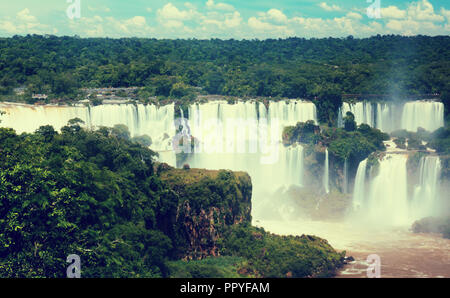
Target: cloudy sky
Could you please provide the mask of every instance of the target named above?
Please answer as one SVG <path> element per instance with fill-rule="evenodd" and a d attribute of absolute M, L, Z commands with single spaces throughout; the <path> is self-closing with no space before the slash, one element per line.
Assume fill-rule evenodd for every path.
<path fill-rule="evenodd" d="M 281 38 L 293 36 L 304 37 L 342 37 L 350 35 L 357 37 L 365 37 L 378 34 L 427 35 L 450 35 L 450 1 L 446 0 L 280 0 L 193 0 L 187 1 L 169 0 L 51 0 L 0 0 L 0 36 L 7 36 L 31 34 L 76 35 L 83 37 L 144 37 L 167 38 L 196 38 L 200 39 L 219 38 L 226 39 Z M 75 7 L 78 1 L 80 5 L 79 12 Z"/>

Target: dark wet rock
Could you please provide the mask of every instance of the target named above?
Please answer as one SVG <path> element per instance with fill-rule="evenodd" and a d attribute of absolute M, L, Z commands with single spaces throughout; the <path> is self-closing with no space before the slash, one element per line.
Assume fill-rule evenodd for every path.
<path fill-rule="evenodd" d="M 415 233 L 441 233 L 446 238 L 450 238 L 450 217 L 448 218 L 427 217 L 416 221 L 412 224 L 411 230 Z"/>

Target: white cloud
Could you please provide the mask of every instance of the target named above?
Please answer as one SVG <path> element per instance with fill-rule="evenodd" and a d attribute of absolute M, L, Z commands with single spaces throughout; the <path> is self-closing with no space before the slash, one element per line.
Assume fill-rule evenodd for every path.
<path fill-rule="evenodd" d="M 423 0 L 416 2 L 412 2 L 408 7 L 407 11 L 408 15 L 408 17 L 414 20 L 421 21 L 425 21 L 440 22 L 444 21 L 444 17 L 440 15 L 436 14 L 435 14 L 433 6 L 429 1 L 425 0 Z"/>
<path fill-rule="evenodd" d="M 167 3 L 163 8 L 157 10 L 157 19 L 164 27 L 172 29 L 179 29 L 185 27 L 184 22 L 190 20 L 201 18 L 201 16 L 190 3 L 185 3 L 185 6 L 189 9 L 183 10 L 179 9 L 171 3 Z"/>
<path fill-rule="evenodd" d="M 390 20 L 386 25 L 386 27 L 392 30 L 397 31 L 401 31 L 403 28 L 403 22 L 396 20 Z"/>
<path fill-rule="evenodd" d="M 250 17 L 248 21 L 248 25 L 252 28 L 258 30 L 271 30 L 276 27 L 273 25 L 269 23 L 260 21 L 260 20 L 255 17 Z"/>
<path fill-rule="evenodd" d="M 37 18 L 31 15 L 30 16 L 30 12 L 28 8 L 26 8 L 18 12 L 16 16 L 18 20 L 24 22 L 28 23 L 37 22 Z"/>
<path fill-rule="evenodd" d="M 255 17 L 250 17 L 248 21 L 248 25 L 253 31 L 254 29 L 253 33 L 260 34 L 257 36 L 263 37 L 276 36 L 281 37 L 285 37 L 290 36 L 294 34 L 294 31 L 286 26 L 282 25 L 278 25 L 263 21 Z"/>
<path fill-rule="evenodd" d="M 391 20 L 386 24 L 386 28 L 391 30 L 392 33 L 399 33 L 408 36 L 422 34 L 426 34 L 435 35 L 442 31 L 442 27 L 435 24 L 431 22 L 421 22 L 410 19 L 408 20 Z"/>
<path fill-rule="evenodd" d="M 158 16 L 163 19 L 170 20 L 176 20 L 181 21 L 190 19 L 189 11 L 184 11 L 180 10 L 171 3 L 167 3 L 162 9 L 158 9 Z"/>
<path fill-rule="evenodd" d="M 232 5 L 224 3 L 215 3 L 214 0 L 209 0 L 206 2 L 206 6 L 210 9 L 222 10 L 227 11 L 234 11 L 235 9 Z"/>
<path fill-rule="evenodd" d="M 286 23 L 288 19 L 286 15 L 284 13 L 277 9 L 270 9 L 266 14 L 268 18 L 275 21 L 279 23 Z"/>
<path fill-rule="evenodd" d="M 447 17 L 447 23 L 448 21 L 447 11 L 442 8 L 441 11 L 441 15 L 436 13 L 432 4 L 427 0 L 421 0 L 416 2 L 411 2 L 408 6 L 406 10 L 400 10 L 394 6 L 389 6 L 388 8 L 382 9 L 382 16 L 388 19 L 383 33 L 389 33 L 405 35 L 416 35 L 420 34 L 433 35 L 449 34 L 450 29 L 447 24 L 441 24 Z"/>
<path fill-rule="evenodd" d="M 446 10 L 445 8 L 441 8 L 441 14 L 446 18 L 448 23 L 450 22 L 450 10 Z"/>
<path fill-rule="evenodd" d="M 406 11 L 404 10 L 402 10 L 395 6 L 389 6 L 385 8 L 381 8 L 381 16 L 382 18 L 397 19 L 402 19 L 406 17 Z"/>
<path fill-rule="evenodd" d="M 121 20 L 111 17 L 101 18 L 103 17 L 97 15 L 93 17 L 83 17 L 78 20 L 70 20 L 69 25 L 73 32 L 81 36 L 94 37 L 103 37 L 101 36 L 114 37 L 133 36 L 142 37 L 147 37 L 156 30 L 147 24 L 145 17 L 141 16 L 137 16 L 127 19 Z"/>
<path fill-rule="evenodd" d="M 55 34 L 59 31 L 57 29 L 45 24 L 40 23 L 36 17 L 32 15 L 28 8 L 25 8 L 17 12 L 15 16 L 8 16 L 0 19 L 0 32 L 4 32 L 10 34 Z"/>
<path fill-rule="evenodd" d="M 134 17 L 129 19 L 125 21 L 125 25 L 128 26 L 136 27 L 141 28 L 146 26 L 147 24 L 145 18 L 146 17 L 140 16 L 136 16 Z"/>
<path fill-rule="evenodd" d="M 347 17 L 353 19 L 359 20 L 363 18 L 362 15 L 356 12 L 348 12 L 346 16 Z"/>
<path fill-rule="evenodd" d="M 224 23 L 226 27 L 231 28 L 238 27 L 240 24 L 241 26 L 242 18 L 239 12 L 236 11 L 232 14 L 230 14 L 226 16 Z"/>
<path fill-rule="evenodd" d="M 318 6 L 327 11 L 342 11 L 342 7 L 341 9 L 338 5 L 333 4 L 331 5 L 328 5 L 326 2 L 322 2 L 318 4 Z"/>

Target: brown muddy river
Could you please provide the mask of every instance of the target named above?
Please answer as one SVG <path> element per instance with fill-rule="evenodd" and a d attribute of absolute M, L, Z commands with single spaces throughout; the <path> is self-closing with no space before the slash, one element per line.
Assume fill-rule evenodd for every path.
<path fill-rule="evenodd" d="M 337 274 L 337 278 L 366 278 L 369 265 L 366 258 L 370 255 L 375 254 L 380 257 L 380 278 L 400 278 L 404 277 L 413 278 L 424 278 L 428 277 L 439 278 L 450 278 L 450 239 L 445 239 L 436 234 L 415 234 L 409 231 L 407 227 L 366 227 L 348 222 L 292 221 L 279 221 L 255 220 L 254 224 L 264 228 L 268 231 L 283 235 L 299 235 L 306 234 L 315 235 L 326 239 L 338 251 L 346 250 L 348 256 L 353 256 L 356 260 L 344 266 Z"/>

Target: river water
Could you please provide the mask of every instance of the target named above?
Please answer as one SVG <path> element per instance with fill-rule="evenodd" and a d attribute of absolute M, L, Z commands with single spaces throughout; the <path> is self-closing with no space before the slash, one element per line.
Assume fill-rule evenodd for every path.
<path fill-rule="evenodd" d="M 450 278 L 450 239 L 445 239 L 437 234 L 417 234 L 410 232 L 406 226 L 394 227 L 370 227 L 358 225 L 349 221 L 343 222 L 301 221 L 271 221 L 254 219 L 254 224 L 276 234 L 285 235 L 300 235 L 305 234 L 314 235 L 326 239 L 336 250 L 341 251 L 345 250 L 347 256 L 353 256 L 356 260 L 346 265 L 338 272 L 336 277 L 341 278 L 367 277 L 367 270 L 369 266 L 366 258 L 370 255 L 375 254 L 379 256 L 381 265 L 380 277 L 385 278 L 407 277 L 411 278 L 440 277 Z"/>

